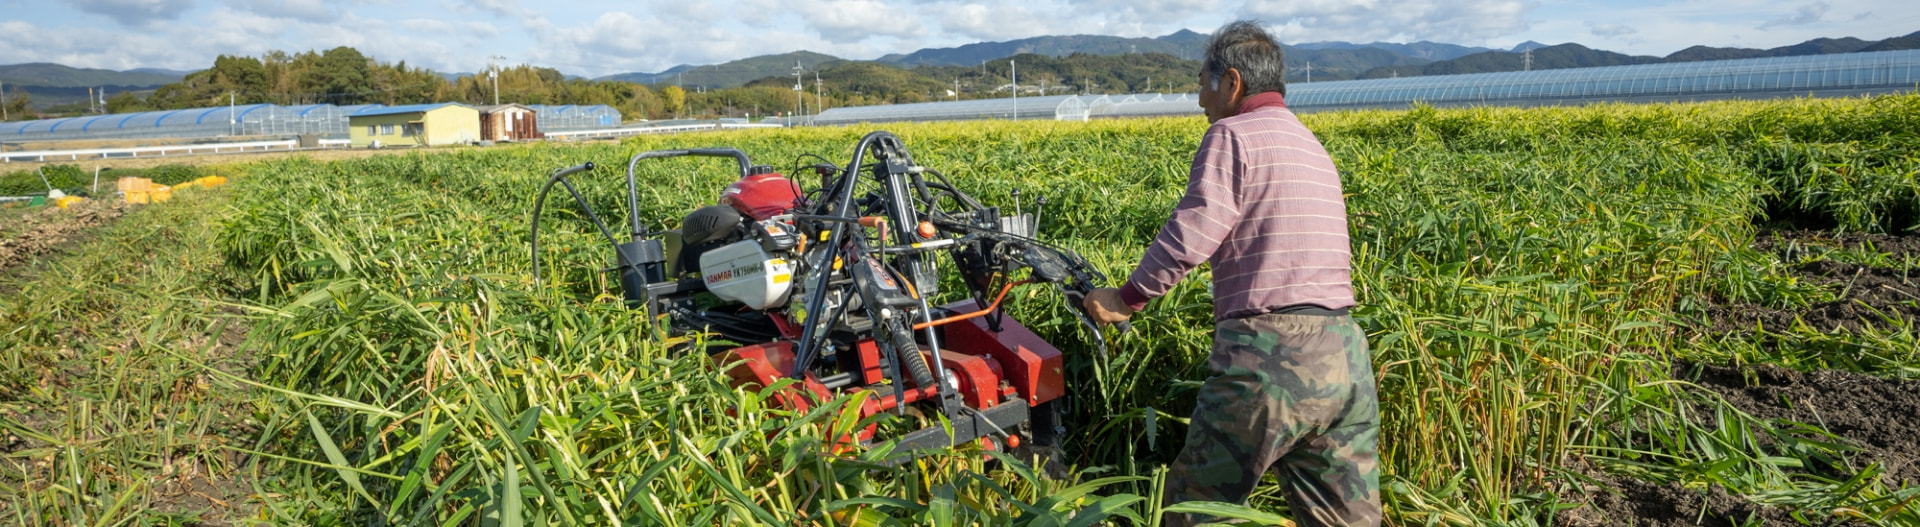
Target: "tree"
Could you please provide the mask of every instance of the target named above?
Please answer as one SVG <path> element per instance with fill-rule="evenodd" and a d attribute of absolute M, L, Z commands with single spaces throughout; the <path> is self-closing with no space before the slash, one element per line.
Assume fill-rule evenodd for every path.
<path fill-rule="evenodd" d="M 16 89 L 7 93 L 5 99 L 5 113 L 8 119 L 13 120 L 22 120 L 32 118 L 28 106 L 31 101 L 31 97 L 29 93 L 23 90 Z"/>
<path fill-rule="evenodd" d="M 661 90 L 665 113 L 676 115 L 684 109 L 686 102 L 686 93 L 680 86 L 668 86 Z"/>
<path fill-rule="evenodd" d="M 120 92 L 107 101 L 107 109 L 109 113 L 134 113 L 148 111 L 149 109 L 145 101 L 142 100 L 131 92 Z"/>
<path fill-rule="evenodd" d="M 249 57 L 233 57 L 221 55 L 216 58 L 213 68 L 205 72 L 214 84 L 228 91 L 237 92 L 239 102 L 248 104 L 272 102 L 267 70 L 260 60 Z"/>
<path fill-rule="evenodd" d="M 320 55 L 312 69 L 306 71 L 300 86 L 303 91 L 317 95 L 318 100 L 338 105 L 360 104 L 370 99 L 374 86 L 369 64 L 370 60 L 353 48 L 342 46 L 327 51 Z"/>

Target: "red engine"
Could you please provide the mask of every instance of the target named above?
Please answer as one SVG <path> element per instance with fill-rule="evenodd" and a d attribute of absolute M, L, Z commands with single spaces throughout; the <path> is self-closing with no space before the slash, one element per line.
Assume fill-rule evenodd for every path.
<path fill-rule="evenodd" d="M 731 206 L 742 214 L 758 221 L 782 214 L 798 206 L 802 195 L 798 185 L 780 174 L 768 171 L 752 174 L 729 185 L 724 192 L 720 200 L 722 204 Z M 766 170 L 767 167 L 754 167 L 758 170 Z"/>

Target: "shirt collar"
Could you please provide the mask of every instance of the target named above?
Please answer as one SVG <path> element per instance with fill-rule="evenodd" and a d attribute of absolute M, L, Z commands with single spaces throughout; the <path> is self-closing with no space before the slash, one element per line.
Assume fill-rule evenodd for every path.
<path fill-rule="evenodd" d="M 1285 107 L 1284 96 L 1278 92 L 1267 91 L 1259 93 L 1245 99 L 1240 106 L 1237 114 L 1245 114 L 1262 108 L 1271 107 Z"/>

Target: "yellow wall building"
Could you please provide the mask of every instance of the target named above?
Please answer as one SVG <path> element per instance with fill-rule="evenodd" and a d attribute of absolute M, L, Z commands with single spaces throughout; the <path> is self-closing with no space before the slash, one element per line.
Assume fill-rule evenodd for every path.
<path fill-rule="evenodd" d="M 349 134 L 352 147 L 369 147 L 376 141 L 381 146 L 427 146 L 469 143 L 480 139 L 479 112 L 474 108 L 455 103 L 435 103 L 369 108 L 349 115 Z"/>

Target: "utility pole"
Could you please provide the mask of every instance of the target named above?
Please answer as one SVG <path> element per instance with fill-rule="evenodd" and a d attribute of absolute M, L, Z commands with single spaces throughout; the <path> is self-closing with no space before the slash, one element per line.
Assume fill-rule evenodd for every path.
<path fill-rule="evenodd" d="M 1532 49 L 1530 48 L 1523 51 L 1523 71 L 1530 71 L 1532 62 L 1531 53 Z"/>
<path fill-rule="evenodd" d="M 957 76 L 954 81 L 954 85 L 953 96 L 955 101 L 959 100 L 958 98 L 960 90 L 959 82 Z M 4 96 L 3 92 L 0 92 L 0 96 Z M 0 102 L 0 106 L 4 104 L 3 102 Z"/>
<path fill-rule="evenodd" d="M 796 64 L 793 75 L 796 77 L 796 83 L 793 88 L 796 92 L 796 115 L 800 110 L 804 105 L 804 89 L 802 79 L 803 70 L 800 61 L 796 60 Z"/>
<path fill-rule="evenodd" d="M 9 121 L 10 117 L 7 113 L 6 93 L 4 87 L 4 83 L 0 81 L 0 122 Z"/>
<path fill-rule="evenodd" d="M 1012 82 L 1013 102 L 1013 112 L 1012 119 L 1018 121 L 1018 100 L 1017 64 L 1014 59 L 1010 59 L 1010 74 Z"/>
<path fill-rule="evenodd" d="M 489 77 L 492 82 L 493 94 L 493 103 L 496 107 L 500 104 L 499 99 L 499 91 L 497 79 L 499 70 L 498 61 L 506 58 L 502 56 L 494 55 L 490 57 L 490 66 Z"/>
<path fill-rule="evenodd" d="M 820 112 L 824 111 L 823 94 L 823 88 L 819 74 L 819 70 L 815 70 L 816 90 L 816 112 Z"/>
<path fill-rule="evenodd" d="M 235 100 L 235 92 L 230 91 L 230 109 L 229 113 L 230 129 L 230 136 L 237 135 L 237 120 Z"/>

